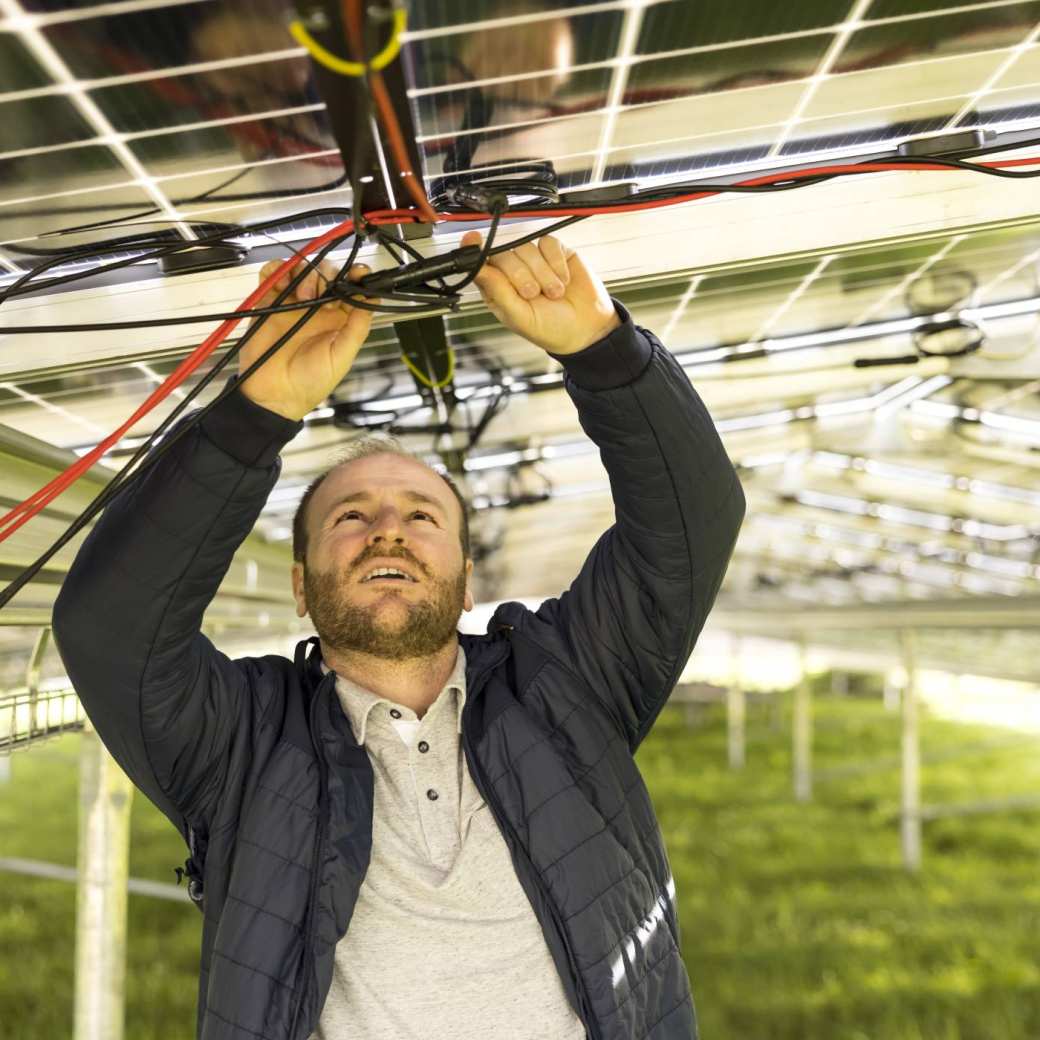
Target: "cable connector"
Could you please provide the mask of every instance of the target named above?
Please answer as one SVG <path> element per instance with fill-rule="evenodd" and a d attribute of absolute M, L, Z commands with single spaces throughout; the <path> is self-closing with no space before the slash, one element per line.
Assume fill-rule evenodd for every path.
<path fill-rule="evenodd" d="M 996 139 L 996 132 L 986 128 L 974 128 L 967 130 L 959 130 L 934 136 L 913 138 L 900 143 L 896 150 L 899 156 L 925 158 L 953 153 L 972 151 L 983 147 Z"/>
<path fill-rule="evenodd" d="M 460 183 L 448 187 L 445 193 L 452 204 L 479 212 L 494 212 L 496 208 L 506 209 L 510 203 L 506 192 L 473 184 Z"/>
<path fill-rule="evenodd" d="M 582 206 L 621 201 L 634 195 L 638 190 L 638 185 L 634 182 L 622 182 L 589 189 L 578 189 L 562 192 L 560 196 L 560 204 L 565 205 L 577 205 Z"/>
<path fill-rule="evenodd" d="M 480 245 L 467 245 L 441 255 L 399 266 L 370 273 L 355 283 L 345 282 L 340 287 L 341 291 L 352 285 L 360 286 L 368 296 L 378 295 L 382 291 L 389 291 L 416 283 L 424 283 L 432 279 L 452 274 L 472 271 L 480 261 L 482 250 Z"/>

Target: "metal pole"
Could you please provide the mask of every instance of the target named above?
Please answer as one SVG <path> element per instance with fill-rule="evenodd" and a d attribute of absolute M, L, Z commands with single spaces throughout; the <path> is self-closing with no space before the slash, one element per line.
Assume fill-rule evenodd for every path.
<path fill-rule="evenodd" d="M 732 644 L 732 673 L 726 696 L 727 713 L 728 761 L 731 769 L 740 769 L 744 767 L 746 759 L 746 706 L 745 693 L 741 680 L 740 666 L 742 643 L 739 637 L 734 637 Z"/>
<path fill-rule="evenodd" d="M 794 794 L 797 801 L 805 802 L 811 799 L 812 776 L 811 769 L 812 709 L 808 670 L 808 654 L 804 635 L 800 641 L 801 679 L 795 691 L 793 718 L 793 750 Z"/>
<path fill-rule="evenodd" d="M 901 695 L 898 684 L 892 679 L 888 673 L 885 673 L 883 691 L 883 703 L 884 707 L 887 712 L 894 712 L 900 707 Z"/>
<path fill-rule="evenodd" d="M 916 631 L 904 628 L 901 632 L 901 643 L 906 678 L 901 700 L 902 734 L 901 811 L 901 841 L 904 866 L 914 872 L 920 868 L 922 855 L 921 838 L 920 772 L 920 756 L 917 702 L 916 649 Z"/>
<path fill-rule="evenodd" d="M 74 1040 L 122 1040 L 124 1028 L 124 994 L 130 809 L 133 785 L 111 757 L 87 719 L 81 739 L 75 973 Z"/>

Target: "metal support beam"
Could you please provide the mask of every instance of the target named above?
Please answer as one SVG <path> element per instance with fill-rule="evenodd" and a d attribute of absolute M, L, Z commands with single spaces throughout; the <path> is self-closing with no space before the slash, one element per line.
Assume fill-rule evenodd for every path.
<path fill-rule="evenodd" d="M 793 721 L 793 764 L 794 796 L 797 801 L 805 802 L 810 801 L 812 794 L 811 754 L 812 728 L 812 708 L 808 669 L 808 654 L 805 638 L 801 637 L 800 644 L 801 678 L 795 690 Z"/>
<path fill-rule="evenodd" d="M 742 642 L 739 638 L 734 638 L 732 645 L 732 677 L 726 692 L 728 745 L 728 761 L 731 769 L 740 769 L 744 767 L 746 759 L 746 700 L 741 678 L 740 666 Z"/>
<path fill-rule="evenodd" d="M 904 866 L 911 871 L 919 870 L 921 863 L 920 755 L 917 701 L 916 648 L 916 632 L 912 629 L 904 629 L 901 633 L 901 642 L 906 678 L 902 694 L 902 760 L 901 783 L 901 841 Z"/>
<path fill-rule="evenodd" d="M 80 755 L 80 781 L 75 981 L 74 1040 L 123 1040 L 125 1007 L 124 996 L 130 810 L 133 785 L 109 754 L 88 721 L 84 727 Z"/>

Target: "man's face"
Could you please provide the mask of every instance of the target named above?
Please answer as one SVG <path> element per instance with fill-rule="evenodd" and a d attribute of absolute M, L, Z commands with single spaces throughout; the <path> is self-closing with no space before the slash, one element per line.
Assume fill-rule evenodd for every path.
<path fill-rule="evenodd" d="M 464 559 L 460 542 L 461 509 L 449 487 L 436 473 L 414 460 L 391 454 L 379 454 L 345 463 L 329 474 L 309 503 L 306 517 L 309 535 L 306 566 L 293 564 L 292 579 L 298 617 L 309 615 L 323 645 L 342 651 L 355 651 L 393 660 L 430 656 L 455 638 L 460 614 L 474 607 L 469 585 L 473 561 Z M 369 578 L 377 567 L 397 567 L 413 578 Z"/>

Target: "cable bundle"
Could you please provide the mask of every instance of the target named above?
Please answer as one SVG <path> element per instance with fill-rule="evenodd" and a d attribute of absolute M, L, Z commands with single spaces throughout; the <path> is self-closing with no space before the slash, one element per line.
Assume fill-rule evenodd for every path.
<path fill-rule="evenodd" d="M 344 301 L 355 307 L 399 315 L 426 316 L 457 308 L 461 295 L 488 258 L 596 214 L 634 212 L 693 201 L 725 193 L 784 191 L 829 181 L 836 177 L 909 170 L 962 170 L 1014 178 L 1040 176 L 1040 171 L 1011 169 L 1040 163 L 1037 157 L 974 163 L 952 157 L 892 157 L 876 161 L 823 166 L 773 173 L 734 183 L 687 183 L 617 193 L 616 186 L 559 194 L 543 169 L 529 181 L 487 178 L 480 169 L 473 183 L 457 177 L 439 184 L 438 202 L 453 203 L 434 210 L 409 166 L 402 138 L 374 61 L 360 63 L 400 171 L 416 204 L 414 208 L 361 212 L 361 178 L 353 177 L 353 208 L 324 208 L 247 226 L 224 226 L 195 240 L 173 242 L 135 235 L 49 257 L 0 293 L 0 303 L 120 268 L 252 234 L 261 234 L 284 224 L 321 217 L 345 219 L 291 254 L 234 312 L 177 318 L 45 326 L 0 326 L 0 335 L 150 328 L 219 320 L 223 323 L 158 387 L 128 420 L 70 468 L 0 518 L 0 542 L 7 538 L 68 488 L 132 427 L 200 367 L 244 317 L 256 320 L 142 444 L 126 464 L 53 545 L 0 594 L 0 609 L 74 536 L 209 411 L 218 406 L 232 388 L 227 388 L 169 437 L 164 436 L 189 405 L 273 314 L 302 309 L 301 318 L 240 376 L 243 381 L 288 341 L 323 304 Z M 464 247 L 427 259 L 384 225 L 436 221 L 490 221 L 483 247 Z M 353 236 L 349 256 L 322 295 L 305 304 L 284 302 L 293 290 L 322 259 Z M 366 236 L 374 236 L 399 263 L 396 267 L 370 273 L 356 283 L 345 278 Z M 565 218 L 506 244 L 494 244 L 502 217 L 542 219 L 551 213 Z M 127 252 L 128 248 L 140 251 L 91 269 L 40 280 L 41 275 L 66 262 Z M 344 18 L 357 55 L 361 38 L 360 0 L 344 0 Z M 300 259 L 304 263 L 268 308 L 254 305 Z M 503 392 L 491 403 L 470 437 L 471 448 L 507 394 Z M 455 365 L 451 357 L 448 376 L 438 384 L 431 383 L 409 364 L 414 374 L 432 390 L 450 383 Z M 540 198 L 540 204 L 509 202 L 512 192 Z M 403 29 L 403 17 L 395 21 L 395 39 Z M 489 207 L 482 212 L 471 209 L 475 202 Z"/>

